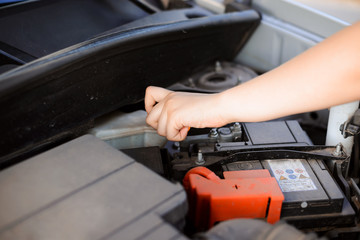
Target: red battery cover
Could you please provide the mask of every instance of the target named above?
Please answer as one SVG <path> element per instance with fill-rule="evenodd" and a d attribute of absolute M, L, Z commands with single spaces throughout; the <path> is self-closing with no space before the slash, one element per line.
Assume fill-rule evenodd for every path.
<path fill-rule="evenodd" d="M 264 218 L 270 223 L 276 223 L 280 218 L 281 208 L 284 197 L 280 188 L 277 183 L 275 178 L 272 177 L 267 169 L 257 170 L 229 171 L 223 173 L 225 179 L 221 179 L 208 169 L 204 167 L 197 167 L 190 170 L 184 177 L 183 182 L 185 188 L 188 194 L 189 208 L 189 216 L 195 227 L 199 230 L 205 230 L 211 228 L 215 223 L 229 219 L 240 218 Z"/>

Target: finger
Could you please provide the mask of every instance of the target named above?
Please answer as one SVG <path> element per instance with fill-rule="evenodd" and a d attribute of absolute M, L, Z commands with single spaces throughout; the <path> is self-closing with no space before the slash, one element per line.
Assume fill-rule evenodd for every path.
<path fill-rule="evenodd" d="M 161 101 L 163 99 L 170 93 L 173 91 L 158 87 L 150 86 L 148 88 L 147 86 L 145 97 L 145 108 L 148 114 L 150 112 L 156 103 Z"/>
<path fill-rule="evenodd" d="M 161 114 L 160 115 L 158 122 L 158 126 L 157 131 L 159 135 L 163 136 L 167 136 L 167 124 L 168 126 L 167 121 L 167 115 L 166 111 L 163 110 Z"/>
<path fill-rule="evenodd" d="M 159 118 L 160 118 L 162 112 L 163 106 L 164 105 L 163 102 L 160 102 L 160 103 L 153 107 L 151 111 L 149 112 L 147 117 L 146 119 L 146 123 L 155 129 L 159 128 L 158 127 Z"/>
<path fill-rule="evenodd" d="M 175 135 L 169 136 L 168 138 L 169 140 L 174 141 L 183 141 L 187 136 L 188 132 L 190 128 L 191 127 L 183 127 L 182 129 L 178 130 L 177 129 Z M 167 134 L 169 135 L 169 133 Z"/>
<path fill-rule="evenodd" d="M 176 141 L 181 141 L 185 139 L 189 130 L 190 130 L 190 127 L 188 127 L 177 124 L 176 123 L 173 117 L 171 120 L 170 118 L 167 124 L 166 135 L 169 140 Z"/>
<path fill-rule="evenodd" d="M 190 127 L 184 127 L 179 131 L 179 135 L 180 139 L 179 141 L 183 141 L 186 137 L 190 129 Z"/>

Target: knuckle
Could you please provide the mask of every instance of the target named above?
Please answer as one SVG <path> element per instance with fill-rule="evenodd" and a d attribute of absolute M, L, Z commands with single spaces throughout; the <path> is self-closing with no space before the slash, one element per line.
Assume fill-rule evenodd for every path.
<path fill-rule="evenodd" d="M 153 120 L 152 120 L 148 118 L 146 118 L 146 123 L 153 128 L 156 129 L 156 125 Z"/>
<path fill-rule="evenodd" d="M 158 129 L 157 134 L 158 132 L 158 135 L 166 137 L 166 134 L 162 131 Z"/>
<path fill-rule="evenodd" d="M 152 90 L 152 86 L 148 86 L 145 91 L 145 95 L 149 95 Z"/>
<path fill-rule="evenodd" d="M 168 95 L 169 98 L 172 99 L 175 97 L 176 97 L 177 93 L 178 92 L 170 92 Z"/>
<path fill-rule="evenodd" d="M 166 108 L 168 113 L 173 113 L 176 107 L 175 104 L 175 100 L 172 98 L 168 98 L 165 104 Z"/>

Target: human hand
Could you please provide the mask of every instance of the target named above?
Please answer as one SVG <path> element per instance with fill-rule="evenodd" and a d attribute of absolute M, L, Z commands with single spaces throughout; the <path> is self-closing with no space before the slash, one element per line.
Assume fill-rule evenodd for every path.
<path fill-rule="evenodd" d="M 218 94 L 204 94 L 180 92 L 175 92 L 162 88 L 150 86 L 146 89 L 145 102 L 145 108 L 148 114 L 146 121 L 149 125 L 156 129 L 159 135 L 164 136 L 173 141 L 179 141 L 184 140 L 190 127 L 202 128 L 207 127 L 219 127 L 225 125 L 227 122 L 221 113 L 222 113 L 221 103 Z"/>

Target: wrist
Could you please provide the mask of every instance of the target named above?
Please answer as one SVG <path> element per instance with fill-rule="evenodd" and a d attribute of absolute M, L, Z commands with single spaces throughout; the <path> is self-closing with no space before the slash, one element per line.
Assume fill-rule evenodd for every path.
<path fill-rule="evenodd" d="M 216 94 L 215 98 L 216 104 L 216 108 L 219 113 L 219 117 L 222 121 L 222 125 L 225 125 L 232 122 L 236 122 L 239 121 L 237 115 L 238 107 L 236 103 L 237 102 L 234 98 L 233 100 L 231 94 L 229 91 L 225 91 L 217 94 Z"/>

